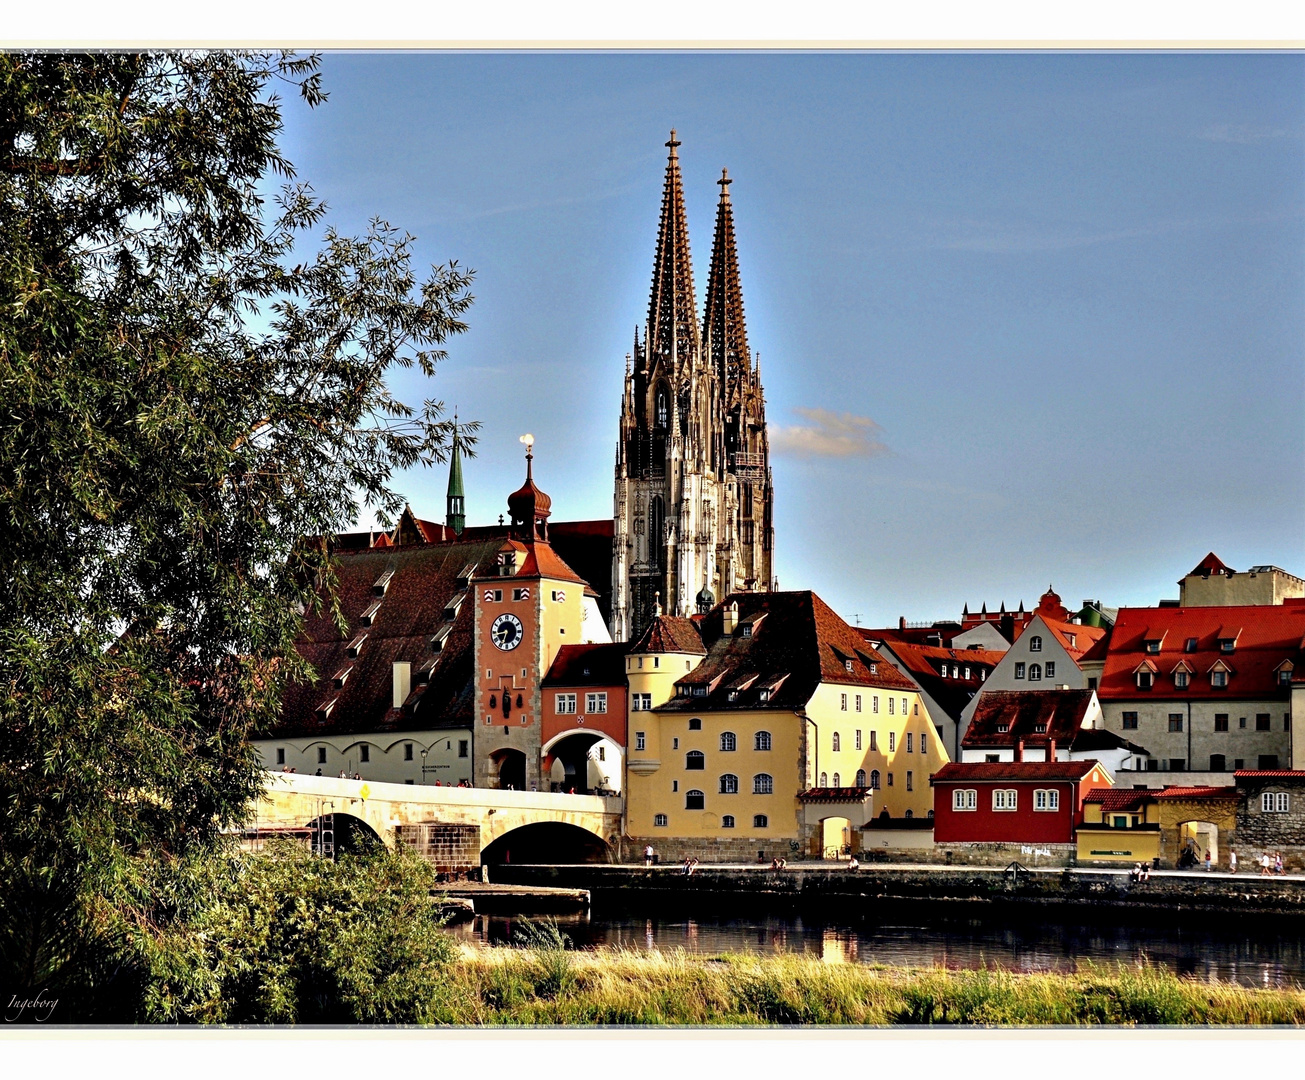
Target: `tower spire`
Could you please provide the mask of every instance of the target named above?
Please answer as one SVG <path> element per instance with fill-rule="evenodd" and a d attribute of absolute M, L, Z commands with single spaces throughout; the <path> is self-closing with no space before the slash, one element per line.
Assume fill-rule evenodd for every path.
<path fill-rule="evenodd" d="M 653 368 L 659 360 L 669 368 L 677 368 L 682 360 L 687 361 L 696 353 L 699 337 L 686 217 L 677 148 L 681 145 L 673 128 L 666 144 L 669 149 L 665 177 L 659 230 L 652 281 L 646 343 L 648 369 Z"/>
<path fill-rule="evenodd" d="M 455 411 L 449 477 L 446 499 L 446 526 L 452 530 L 456 536 L 460 536 L 465 526 L 465 499 L 461 455 L 461 446 L 457 423 L 457 415 Z"/>
<path fill-rule="evenodd" d="M 729 186 L 733 182 L 724 168 L 719 183 L 721 191 L 718 207 L 704 317 L 706 346 L 710 360 L 716 371 L 724 403 L 734 402 L 744 383 L 751 382 L 752 366 L 747 340 Z"/>

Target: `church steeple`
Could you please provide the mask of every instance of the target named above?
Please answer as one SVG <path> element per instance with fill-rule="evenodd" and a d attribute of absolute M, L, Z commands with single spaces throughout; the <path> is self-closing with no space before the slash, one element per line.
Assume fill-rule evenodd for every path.
<path fill-rule="evenodd" d="M 743 384 L 751 380 L 752 369 L 745 324 L 729 186 L 733 182 L 724 168 L 719 183 L 721 190 L 718 206 L 704 318 L 707 355 L 717 377 L 722 399 L 726 406 L 737 401 Z"/>
<path fill-rule="evenodd" d="M 460 536 L 465 526 L 465 499 L 461 455 L 461 444 L 457 426 L 457 418 L 455 413 L 451 454 L 449 479 L 446 500 L 446 526 L 452 530 L 456 536 Z"/>
<path fill-rule="evenodd" d="M 646 348 L 648 370 L 655 369 L 659 359 L 669 369 L 677 369 L 681 363 L 691 361 L 698 349 L 699 333 L 681 175 L 677 149 L 681 145 L 673 128 L 670 139 L 665 145 L 669 148 L 648 316 Z"/>

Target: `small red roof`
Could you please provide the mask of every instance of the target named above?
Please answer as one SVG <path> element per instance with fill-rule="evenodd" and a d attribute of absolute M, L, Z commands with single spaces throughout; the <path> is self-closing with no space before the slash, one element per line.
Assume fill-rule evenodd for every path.
<path fill-rule="evenodd" d="M 1234 772 L 1234 777 L 1272 777 L 1305 779 L 1305 770 L 1238 770 Z"/>
<path fill-rule="evenodd" d="M 1055 762 L 1001 762 L 947 763 L 931 778 L 931 782 L 980 781 L 1080 781 L 1100 766 L 1098 761 L 1090 759 L 1077 761 Z"/>
<path fill-rule="evenodd" d="M 654 618 L 639 640 L 628 650 L 634 654 L 675 653 L 705 656 L 707 651 L 703 643 L 697 624 L 690 618 L 662 615 Z"/>
<path fill-rule="evenodd" d="M 1232 574 L 1236 572 L 1221 561 L 1214 553 L 1210 552 L 1206 557 L 1199 562 L 1187 576 L 1202 576 L 1207 577 L 1213 574 Z"/>
<path fill-rule="evenodd" d="M 1101 804 L 1104 812 L 1113 812 L 1140 808 L 1146 802 L 1154 798 L 1155 791 L 1120 788 L 1096 788 L 1087 793 L 1083 803 Z"/>
<path fill-rule="evenodd" d="M 1185 787 L 1171 786 L 1163 789 L 1155 794 L 1155 798 L 1159 799 L 1170 798 L 1178 798 L 1193 799 L 1236 796 L 1237 793 L 1235 787 L 1227 786 L 1189 786 Z"/>

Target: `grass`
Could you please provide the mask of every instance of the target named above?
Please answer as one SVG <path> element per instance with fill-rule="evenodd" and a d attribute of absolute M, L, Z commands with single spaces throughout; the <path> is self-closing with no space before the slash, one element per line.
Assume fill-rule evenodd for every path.
<path fill-rule="evenodd" d="M 914 969 L 826 963 L 801 956 L 734 954 L 710 958 L 684 952 L 570 951 L 557 943 L 543 947 L 466 949 L 450 972 L 450 983 L 430 1017 L 437 1022 L 472 1025 L 973 1025 L 992 1026 L 1107 1025 L 1299 1025 L 1305 1022 L 1305 991 L 1265 990 L 1180 978 L 1155 967 L 1088 967 L 1076 973 L 1020 974 L 997 970 Z"/>

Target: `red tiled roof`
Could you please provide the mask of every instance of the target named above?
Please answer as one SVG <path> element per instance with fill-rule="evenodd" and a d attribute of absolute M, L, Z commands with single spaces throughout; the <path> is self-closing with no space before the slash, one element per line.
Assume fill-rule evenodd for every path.
<path fill-rule="evenodd" d="M 624 687 L 626 683 L 625 660 L 628 646 L 624 643 L 599 643 L 595 644 L 566 645 L 561 647 L 543 681 L 544 686 L 588 686 L 595 685 Z"/>
<path fill-rule="evenodd" d="M 1063 762 L 1017 762 L 947 763 L 931 777 L 931 782 L 974 781 L 1080 781 L 1101 765 L 1095 759 Z"/>
<path fill-rule="evenodd" d="M 1211 551 L 1207 556 L 1198 563 L 1186 576 L 1209 576 L 1213 574 L 1231 574 L 1236 573 Z"/>
<path fill-rule="evenodd" d="M 1005 653 L 980 649 L 952 649 L 945 647 L 914 644 L 908 641 L 885 638 L 872 638 L 864 632 L 860 631 L 867 640 L 881 640 L 881 654 L 907 671 L 948 715 L 956 720 L 972 698 L 983 686 L 979 670 L 992 671 Z M 950 672 L 945 679 L 939 672 L 945 662 Z M 955 665 L 958 677 L 951 677 L 950 670 Z M 967 666 L 970 672 L 968 679 L 963 674 Z"/>
<path fill-rule="evenodd" d="M 689 618 L 663 615 L 654 618 L 637 643 L 628 650 L 633 654 L 678 653 L 705 656 L 707 651 L 702 641 L 696 622 Z"/>
<path fill-rule="evenodd" d="M 1238 770 L 1234 772 L 1234 777 L 1266 777 L 1295 778 L 1305 780 L 1305 770 L 1279 770 Z"/>
<path fill-rule="evenodd" d="M 1039 613 L 1042 620 L 1048 628 L 1057 638 L 1062 647 L 1077 661 L 1090 651 L 1096 643 L 1111 634 L 1107 628 L 1070 623 L 1052 618 L 1045 614 Z M 1069 644 L 1069 635 L 1073 635 L 1074 645 Z"/>
<path fill-rule="evenodd" d="M 1227 786 L 1169 786 L 1156 793 L 1154 797 L 1158 799 L 1177 798 L 1194 799 L 1236 796 L 1237 792 L 1235 787 Z"/>
<path fill-rule="evenodd" d="M 1305 634 L 1305 607 L 1286 604 L 1232 607 L 1122 608 L 1115 624 L 1098 692 L 1102 700 L 1134 700 L 1144 697 L 1163 700 L 1256 699 L 1285 700 L 1290 690 L 1278 682 L 1277 671 L 1287 659 L 1299 668 L 1305 661 L 1302 651 L 1302 638 Z M 1138 690 L 1133 672 L 1150 655 L 1161 673 L 1151 691 Z M 1235 670 L 1226 688 L 1214 688 L 1206 673 L 1221 659 Z M 1173 684 L 1172 671 L 1181 659 L 1198 672 L 1182 690 Z M 1219 652 L 1218 639 L 1237 635 L 1236 650 L 1230 654 Z M 1160 654 L 1146 654 L 1143 641 L 1164 636 Z M 1196 652 L 1186 652 L 1186 640 L 1196 638 Z"/>
<path fill-rule="evenodd" d="M 1140 808 L 1145 803 L 1153 799 L 1155 795 L 1154 791 L 1123 788 L 1096 788 L 1087 793 L 1083 803 L 1101 804 L 1104 812 L 1114 812 Z"/>
<path fill-rule="evenodd" d="M 1001 747 L 1015 746 L 1021 738 L 1027 746 L 1042 746 L 1054 739 L 1061 746 L 1067 749 L 1082 725 L 1093 697 L 1092 690 L 1049 690 L 1005 691 L 991 690 L 980 695 L 968 730 L 962 741 L 962 748 Z M 1040 733 L 1036 729 L 1039 725 L 1045 728 Z M 1007 731 L 998 730 L 1006 725 Z"/>
<path fill-rule="evenodd" d="M 1090 648 L 1076 659 L 1080 666 L 1091 663 L 1105 662 L 1111 637 L 1111 630 L 1107 628 L 1105 634 L 1094 641 Z"/>
<path fill-rule="evenodd" d="M 914 691 L 914 685 L 811 591 L 735 593 L 724 598 L 699 624 L 707 654 L 702 663 L 678 681 L 680 685 L 708 687 L 704 696 L 674 697 L 660 708 L 670 711 L 704 711 L 713 709 L 770 708 L 790 710 L 806 704 L 821 681 L 893 690 Z M 763 612 L 768 616 L 751 636 L 724 631 L 724 610 L 736 603 L 740 621 Z M 758 681 L 731 701 L 727 684 L 746 674 L 757 674 Z M 774 692 L 763 702 L 760 691 L 779 680 Z"/>

